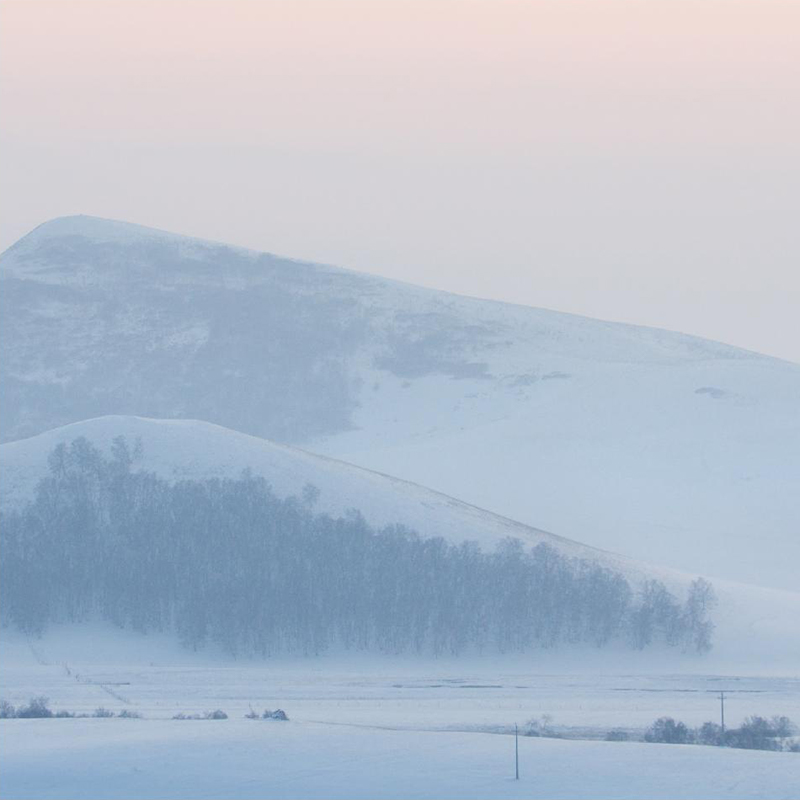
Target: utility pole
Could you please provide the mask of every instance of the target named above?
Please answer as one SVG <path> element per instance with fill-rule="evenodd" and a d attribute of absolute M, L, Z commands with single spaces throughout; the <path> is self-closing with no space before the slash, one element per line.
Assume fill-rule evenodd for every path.
<path fill-rule="evenodd" d="M 519 780 L 519 762 L 518 739 L 518 726 L 515 722 L 515 780 Z"/>
<path fill-rule="evenodd" d="M 725 741 L 725 726 L 724 703 L 725 698 L 724 695 L 724 691 L 720 691 L 720 703 L 721 725 L 721 740 L 720 745 L 724 747 Z"/>

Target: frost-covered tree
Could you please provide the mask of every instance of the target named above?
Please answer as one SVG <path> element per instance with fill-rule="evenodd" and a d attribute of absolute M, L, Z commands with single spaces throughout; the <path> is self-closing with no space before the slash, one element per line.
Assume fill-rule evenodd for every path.
<path fill-rule="evenodd" d="M 714 602 L 710 584 L 696 581 L 684 606 L 659 581 L 648 581 L 635 593 L 624 576 L 593 563 L 568 558 L 544 543 L 529 549 L 511 538 L 489 553 L 472 543 L 452 544 L 441 538 L 426 538 L 399 525 L 374 530 L 357 511 L 338 518 L 315 511 L 318 492 L 308 487 L 301 498 L 276 498 L 265 480 L 246 473 L 236 480 L 207 479 L 171 483 L 133 467 L 140 454 L 121 439 L 115 440 L 107 458 L 83 438 L 58 446 L 50 456 L 50 474 L 40 482 L 35 500 L 22 510 L 4 514 L 0 526 L 0 611 L 4 621 L 36 634 L 49 622 L 99 618 L 140 631 L 171 630 L 191 649 L 213 642 L 233 653 L 268 655 L 286 651 L 316 654 L 334 645 L 356 650 L 447 653 L 490 648 L 508 652 L 580 642 L 597 646 L 628 639 L 638 648 L 657 642 L 706 649 L 712 631 L 706 614 Z"/>
<path fill-rule="evenodd" d="M 693 737 L 691 732 L 683 722 L 677 721 L 670 717 L 662 717 L 655 721 L 647 730 L 644 737 L 646 742 L 680 744 L 690 743 Z"/>

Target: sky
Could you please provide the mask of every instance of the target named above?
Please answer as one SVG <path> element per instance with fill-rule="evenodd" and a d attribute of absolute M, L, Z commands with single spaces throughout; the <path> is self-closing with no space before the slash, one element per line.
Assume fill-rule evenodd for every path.
<path fill-rule="evenodd" d="M 83 212 L 351 268 L 456 292 L 691 333 L 800 362 L 800 228 L 796 214 L 800 177 L 800 3 L 768 0 L 424 0 L 347 0 L 0 0 L 0 249 L 49 218 Z"/>

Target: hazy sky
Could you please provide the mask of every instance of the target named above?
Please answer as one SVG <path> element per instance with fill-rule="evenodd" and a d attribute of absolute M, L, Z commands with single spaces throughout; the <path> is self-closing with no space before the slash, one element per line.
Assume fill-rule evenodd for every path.
<path fill-rule="evenodd" d="M 354 268 L 453 291 L 690 332 L 800 362 L 800 223 L 800 3 L 763 0 L 616 0 L 361 2 L 139 0 L 93 2 L 4 0 L 0 4 L 0 245 L 3 249 L 40 222 L 64 214 L 89 213 Z"/>

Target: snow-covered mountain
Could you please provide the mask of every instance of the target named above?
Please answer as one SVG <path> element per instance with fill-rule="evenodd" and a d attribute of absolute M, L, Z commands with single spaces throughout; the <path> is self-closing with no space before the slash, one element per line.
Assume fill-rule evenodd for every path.
<path fill-rule="evenodd" d="M 278 497 L 299 496 L 308 483 L 320 489 L 315 508 L 335 516 L 357 509 L 375 528 L 399 522 L 418 531 L 422 536 L 440 536 L 451 542 L 477 541 L 483 549 L 491 549 L 505 537 L 514 537 L 531 546 L 543 541 L 565 554 L 599 563 L 621 573 L 636 587 L 647 577 L 661 580 L 680 598 L 696 576 L 607 552 L 533 528 L 408 482 L 338 461 L 199 421 L 146 419 L 141 417 L 109 416 L 64 426 L 33 437 L 0 445 L 0 508 L 19 507 L 34 494 L 36 483 L 48 470 L 48 456 L 56 445 L 84 437 L 107 453 L 115 437 L 124 436 L 130 445 L 141 441 L 141 455 L 134 465 L 172 480 L 215 477 L 239 477 L 245 468 L 268 479 Z M 721 665 L 782 669 L 800 663 L 800 631 L 796 630 L 800 612 L 800 594 L 716 580 L 712 580 L 720 603 L 712 615 L 717 627 L 711 659 L 703 658 L 703 669 Z M 678 652 L 668 657 L 681 661 Z"/>
<path fill-rule="evenodd" d="M 597 560 L 637 576 L 641 568 L 634 561 L 571 541 L 491 513 L 418 485 L 339 461 L 200 421 L 192 420 L 164 420 L 125 416 L 107 416 L 64 426 L 29 438 L 0 445 L 0 508 L 19 508 L 34 496 L 37 482 L 48 473 L 48 456 L 59 443 L 69 444 L 81 436 L 107 454 L 115 437 L 123 436 L 131 447 L 141 442 L 141 452 L 133 467 L 153 472 L 170 480 L 240 477 L 246 469 L 268 480 L 277 497 L 301 496 L 308 484 L 320 490 L 314 508 L 334 516 L 342 516 L 353 510 L 359 511 L 371 526 L 378 528 L 393 524 L 402 524 L 426 536 L 440 536 L 450 541 L 473 540 L 489 550 L 507 537 L 518 538 L 530 545 L 545 542 L 572 556 Z"/>
<path fill-rule="evenodd" d="M 452 295 L 327 266 L 304 263 L 100 219 L 75 217 L 46 222 L 3 254 L 0 267 L 0 429 L 6 442 L 68 423 L 108 414 L 201 419 L 303 448 L 421 484 L 507 516 L 595 546 L 693 572 L 795 589 L 800 552 L 800 366 L 685 335 Z"/>

